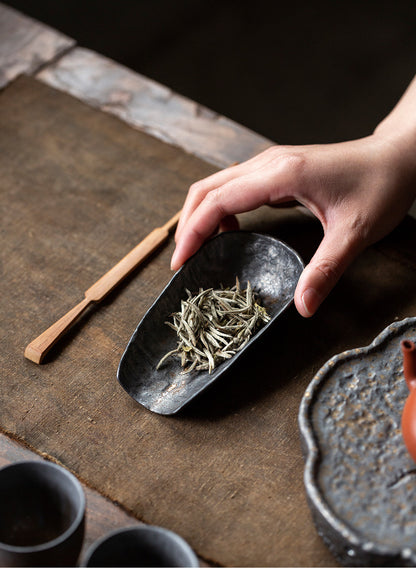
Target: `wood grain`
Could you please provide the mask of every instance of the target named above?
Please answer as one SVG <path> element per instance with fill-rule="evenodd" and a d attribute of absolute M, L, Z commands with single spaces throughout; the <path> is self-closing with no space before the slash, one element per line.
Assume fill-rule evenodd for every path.
<path fill-rule="evenodd" d="M 20 74 L 32 74 L 36 72 L 44 65 L 55 59 L 75 45 L 75 41 L 43 24 L 26 16 L 10 7 L 0 3 L 0 88 L 5 86 Z"/>
<path fill-rule="evenodd" d="M 219 167 L 224 167 L 236 162 L 241 162 L 269 147 L 273 142 L 216 113 L 184 97 L 173 92 L 168 88 L 89 50 L 77 47 L 58 61 L 39 73 L 37 78 L 50 85 L 66 92 L 102 110 L 118 116 L 129 124 L 157 137 L 163 141 L 177 145 L 186 151 Z"/>

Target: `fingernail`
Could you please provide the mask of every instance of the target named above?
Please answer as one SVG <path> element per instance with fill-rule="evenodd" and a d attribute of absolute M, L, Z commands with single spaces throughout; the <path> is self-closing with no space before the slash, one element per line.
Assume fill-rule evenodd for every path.
<path fill-rule="evenodd" d="M 176 266 L 176 260 L 177 262 L 176 253 L 177 255 L 176 249 L 173 254 L 171 259 L 170 268 L 172 271 L 176 271 L 177 267 Z"/>
<path fill-rule="evenodd" d="M 307 288 L 302 295 L 302 302 L 305 312 L 308 317 L 312 316 L 316 311 L 320 305 L 321 301 L 320 297 L 317 291 L 313 288 Z"/>

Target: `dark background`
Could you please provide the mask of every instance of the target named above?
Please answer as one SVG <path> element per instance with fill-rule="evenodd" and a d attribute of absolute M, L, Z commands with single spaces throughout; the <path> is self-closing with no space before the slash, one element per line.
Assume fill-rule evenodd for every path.
<path fill-rule="evenodd" d="M 217 0 L 129 0 L 116 2 L 87 0 L 8 0 L 7 4 L 52 26 L 76 40 L 78 44 L 101 53 L 246 126 L 279 143 L 294 144 L 338 141 L 359 137 L 369 133 L 394 105 L 416 72 L 416 1 L 370 2 L 347 1 L 319 2 L 281 2 Z"/>

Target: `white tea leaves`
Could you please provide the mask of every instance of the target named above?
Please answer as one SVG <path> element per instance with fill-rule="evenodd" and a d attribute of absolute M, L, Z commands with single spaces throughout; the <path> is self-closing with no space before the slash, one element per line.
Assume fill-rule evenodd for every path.
<path fill-rule="evenodd" d="M 238 278 L 234 287 L 227 289 L 200 289 L 197 295 L 193 295 L 187 290 L 188 299 L 181 302 L 181 311 L 172 314 L 173 322 L 164 322 L 176 332 L 178 338 L 177 347 L 163 356 L 157 366 L 158 370 L 171 355 L 179 358 L 185 374 L 194 370 L 207 370 L 210 374 L 219 363 L 230 358 L 245 346 L 252 336 L 265 324 L 270 321 L 270 317 L 264 308 L 259 303 L 249 281 L 245 290 L 241 288 Z"/>

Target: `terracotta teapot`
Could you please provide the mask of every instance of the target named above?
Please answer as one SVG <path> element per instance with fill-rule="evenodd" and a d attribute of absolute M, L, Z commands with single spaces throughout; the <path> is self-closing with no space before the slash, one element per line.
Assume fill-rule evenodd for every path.
<path fill-rule="evenodd" d="M 403 409 L 401 422 L 402 434 L 405 444 L 414 461 L 416 461 L 416 344 L 409 340 L 402 340 L 401 347 L 403 355 L 403 367 L 404 377 L 410 392 Z"/>

